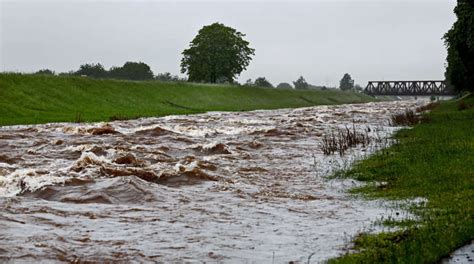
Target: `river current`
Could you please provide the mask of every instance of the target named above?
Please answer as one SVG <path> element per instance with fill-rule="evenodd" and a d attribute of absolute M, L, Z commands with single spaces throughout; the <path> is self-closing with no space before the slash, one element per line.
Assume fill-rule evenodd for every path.
<path fill-rule="evenodd" d="M 374 231 L 373 221 L 391 215 L 384 201 L 365 200 L 348 194 L 348 189 L 361 184 L 353 180 L 328 179 L 335 170 L 340 169 L 390 143 L 389 137 L 399 128 L 388 126 L 390 114 L 419 106 L 420 102 L 404 101 L 242 112 L 213 112 L 202 114 L 86 124 L 60 123 L 0 128 L 0 259 L 21 262 L 180 262 L 196 261 L 235 263 L 280 263 L 292 261 L 306 262 L 311 254 L 311 261 L 320 261 L 345 253 L 350 246 L 350 238 L 360 232 Z M 354 128 L 371 136 L 378 143 L 356 147 L 343 156 L 336 155 L 326 156 L 321 150 L 321 137 L 338 128 Z"/>

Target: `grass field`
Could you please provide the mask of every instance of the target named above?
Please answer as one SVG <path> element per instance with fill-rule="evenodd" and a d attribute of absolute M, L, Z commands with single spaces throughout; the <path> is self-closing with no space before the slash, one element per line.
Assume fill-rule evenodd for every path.
<path fill-rule="evenodd" d="M 0 74 L 0 125 L 28 124 L 52 122 L 95 121 L 106 121 L 118 118 L 129 119 L 129 118 L 197 113 L 209 111 L 236 111 L 298 107 L 326 104 L 356 103 L 367 102 L 374 99 L 368 96 L 351 92 L 271 89 L 218 85 L 205 85 L 185 83 L 169 83 L 153 81 L 141 82 L 110 80 L 98 80 L 81 77 L 66 77 L 35 75 L 5 74 Z"/>
<path fill-rule="evenodd" d="M 395 136 L 399 139 L 399 143 L 359 163 L 352 169 L 344 173 L 343 176 L 370 182 L 387 182 L 383 185 L 370 184 L 366 187 L 354 190 L 354 193 L 364 195 L 369 198 L 408 199 L 419 197 L 427 198 L 428 202 L 424 205 L 410 206 L 408 209 L 419 218 L 409 221 L 396 221 L 387 219 L 383 222 L 387 225 L 399 227 L 400 231 L 375 235 L 361 234 L 355 238 L 355 248 L 357 252 L 332 260 L 333 263 L 433 263 L 448 255 L 457 248 L 474 239 L 474 95 L 460 100 L 443 103 L 427 115 L 427 121 L 410 129 L 403 129 Z"/>

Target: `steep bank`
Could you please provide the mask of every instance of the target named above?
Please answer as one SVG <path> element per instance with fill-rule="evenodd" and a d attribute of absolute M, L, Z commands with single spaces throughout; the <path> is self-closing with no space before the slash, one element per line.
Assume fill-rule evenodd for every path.
<path fill-rule="evenodd" d="M 162 116 L 173 114 L 186 114 L 210 111 L 242 111 L 260 109 L 292 108 L 328 104 L 359 103 L 370 101 L 374 98 L 361 94 L 356 94 L 351 92 L 271 89 L 229 86 L 221 85 L 204 85 L 185 83 L 168 83 L 153 81 L 141 82 L 110 80 L 98 80 L 81 77 L 67 77 L 32 75 L 8 74 L 0 74 L 0 125 L 28 124 L 52 122 L 103 121 L 141 117 Z"/>

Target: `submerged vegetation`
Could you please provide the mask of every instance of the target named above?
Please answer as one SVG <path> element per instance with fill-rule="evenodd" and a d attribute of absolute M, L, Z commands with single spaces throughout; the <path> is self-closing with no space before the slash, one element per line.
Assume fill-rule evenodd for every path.
<path fill-rule="evenodd" d="M 378 263 L 382 262 L 399 263 L 431 263 L 449 255 L 452 251 L 474 239 L 474 107 L 474 97 L 470 96 L 458 101 L 452 101 L 440 104 L 428 115 L 428 121 L 420 123 L 413 128 L 400 130 L 395 137 L 399 143 L 357 164 L 351 169 L 343 173 L 343 177 L 354 178 L 358 180 L 384 184 L 371 184 L 354 190 L 355 193 L 364 194 L 370 198 L 386 198 L 396 200 L 412 200 L 418 198 L 426 198 L 428 202 L 404 206 L 416 217 L 412 219 L 399 221 L 391 220 L 386 223 L 399 228 L 396 232 L 385 232 L 378 234 L 362 233 L 354 239 L 354 252 L 329 261 L 333 263 Z"/>
<path fill-rule="evenodd" d="M 342 157 L 348 149 L 354 147 L 361 144 L 363 148 L 370 144 L 371 139 L 368 134 L 367 130 L 363 133 L 356 130 L 354 125 L 351 129 L 347 127 L 343 128 L 338 128 L 335 133 L 333 130 L 330 134 L 325 135 L 322 137 L 321 150 L 325 155 L 329 155 L 333 154 L 337 152 Z"/>
<path fill-rule="evenodd" d="M 52 122 L 85 122 L 119 120 L 143 117 L 199 113 L 209 111 L 237 111 L 302 107 L 326 104 L 359 103 L 373 101 L 372 97 L 362 94 L 332 90 L 317 91 L 313 90 L 295 90 L 238 86 L 226 85 L 210 85 L 176 82 L 142 81 L 131 81 L 92 79 L 84 77 L 39 75 L 5 74 L 0 74 L 0 125 L 28 124 Z"/>
<path fill-rule="evenodd" d="M 410 126 L 414 125 L 418 123 L 420 119 L 413 110 L 407 109 L 402 113 L 398 113 L 391 115 L 390 125 L 394 126 Z"/>

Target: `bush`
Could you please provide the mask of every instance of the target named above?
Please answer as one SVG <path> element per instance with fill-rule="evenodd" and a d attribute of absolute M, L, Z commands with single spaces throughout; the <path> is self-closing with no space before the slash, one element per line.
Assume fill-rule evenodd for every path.
<path fill-rule="evenodd" d="M 42 69 L 38 71 L 34 74 L 45 75 L 55 75 L 55 72 L 48 69 Z"/>
<path fill-rule="evenodd" d="M 269 88 L 273 88 L 273 85 L 264 77 L 260 77 L 256 79 L 254 83 L 255 86 L 260 87 Z"/>
<path fill-rule="evenodd" d="M 292 88 L 291 84 L 285 82 L 281 82 L 283 83 L 278 84 L 276 88 L 283 89 L 292 89 L 293 87 Z"/>

